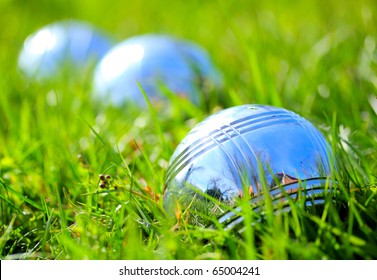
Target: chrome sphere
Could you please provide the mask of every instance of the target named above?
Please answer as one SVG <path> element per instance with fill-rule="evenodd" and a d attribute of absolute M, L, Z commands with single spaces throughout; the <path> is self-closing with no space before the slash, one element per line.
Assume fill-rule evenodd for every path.
<path fill-rule="evenodd" d="M 45 26 L 29 36 L 25 41 L 22 49 L 19 55 L 18 62 L 19 69 L 30 78 L 34 78 L 38 80 L 48 79 L 52 78 L 65 68 L 82 70 L 89 65 L 94 63 L 98 60 L 111 48 L 112 44 L 111 40 L 104 34 L 97 30 L 89 24 L 84 22 L 73 20 L 63 20 Z"/>
<path fill-rule="evenodd" d="M 94 91 L 96 95 L 101 97 L 102 100 L 107 100 L 114 105 L 120 105 L 126 102 L 130 102 L 139 105 L 145 105 L 145 99 L 138 84 L 141 86 L 151 101 L 161 100 L 163 95 L 161 91 L 165 87 L 172 92 L 187 98 L 193 102 L 198 103 L 200 99 L 200 92 L 217 87 L 221 85 L 221 80 L 219 72 L 214 67 L 206 50 L 194 43 L 182 40 L 166 35 L 143 35 L 130 38 L 120 43 L 110 50 L 97 66 L 94 79 Z"/>
<path fill-rule="evenodd" d="M 306 205 L 322 203 L 331 167 L 331 150 L 325 139 L 321 134 L 310 122 L 296 114 L 285 109 L 260 105 L 244 105 L 223 110 L 209 117 L 192 129 L 179 145 L 172 156 L 169 165 L 166 176 L 166 188 L 164 198 L 165 207 L 169 212 L 174 211 L 177 203 L 183 205 L 182 209 L 189 207 L 198 212 L 203 211 L 203 202 L 212 197 L 211 201 L 219 201 L 219 205 L 236 207 L 239 200 L 247 191 L 250 198 L 250 203 L 256 212 L 261 210 L 261 205 L 267 193 L 272 199 L 273 203 L 288 202 L 287 195 L 294 199 L 303 194 Z M 220 222 L 231 221 L 238 208 L 220 217 Z"/>

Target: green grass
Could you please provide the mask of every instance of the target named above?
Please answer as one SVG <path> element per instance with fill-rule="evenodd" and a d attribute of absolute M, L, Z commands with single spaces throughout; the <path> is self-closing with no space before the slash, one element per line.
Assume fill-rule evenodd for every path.
<path fill-rule="evenodd" d="M 5 259 L 377 259 L 377 93 L 377 6 L 375 1 L 193 1 L 101 1 L 40 1 L 0 0 L 2 30 L 0 36 L 0 258 Z M 329 199 L 322 209 L 308 210 L 292 204 L 293 212 L 276 215 L 267 212 L 264 222 L 247 227 L 244 236 L 226 231 L 210 216 L 201 218 L 215 223 L 213 229 L 188 223 L 193 214 L 183 208 L 177 221 L 163 209 L 164 176 L 169 159 L 177 145 L 194 125 L 218 109 L 248 103 L 258 103 L 280 106 L 296 112 L 314 123 L 329 141 L 337 155 L 340 168 L 332 175 L 339 183 L 339 195 L 335 201 Z M 224 76 L 224 91 L 221 98 L 214 96 L 208 103 L 197 108 L 171 100 L 170 110 L 104 107 L 90 97 L 90 75 L 76 75 L 73 81 L 63 77 L 50 84 L 29 83 L 16 70 L 17 55 L 26 36 L 43 25 L 62 18 L 76 18 L 86 20 L 111 33 L 119 41 L 133 35 L 151 32 L 167 33 L 192 40 L 205 47 Z M 248 222 L 257 219 L 256 215 L 245 206 L 242 212 Z M 110 174 L 111 178 L 104 188 L 100 188 L 99 174 Z"/>

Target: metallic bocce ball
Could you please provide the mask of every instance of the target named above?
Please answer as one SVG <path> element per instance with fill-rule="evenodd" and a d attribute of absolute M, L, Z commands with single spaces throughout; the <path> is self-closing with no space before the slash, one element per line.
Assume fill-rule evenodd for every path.
<path fill-rule="evenodd" d="M 88 23 L 75 20 L 64 20 L 49 24 L 29 36 L 25 41 L 18 59 L 18 68 L 29 78 L 40 80 L 53 79 L 63 71 L 66 70 L 70 71 L 71 75 L 79 74 L 88 67 L 93 67 L 96 62 L 111 48 L 112 42 L 109 37 L 92 26 Z"/>
<path fill-rule="evenodd" d="M 221 85 L 221 77 L 218 70 L 214 66 L 207 51 L 197 44 L 166 35 L 147 34 L 130 38 L 113 47 L 101 61 L 95 71 L 94 84 L 94 94 L 102 99 L 116 106 L 122 105 L 126 102 L 144 106 L 146 102 L 141 90 L 145 91 L 151 102 L 163 100 L 164 92 L 168 91 L 188 99 L 194 103 L 199 103 L 202 94 Z"/>
<path fill-rule="evenodd" d="M 325 193 L 328 193 L 328 182 L 332 167 L 331 157 L 332 153 L 330 147 L 323 136 L 309 121 L 298 115 L 285 109 L 260 105 L 243 105 L 220 111 L 209 117 L 192 129 L 178 146 L 171 158 L 166 176 L 166 188 L 164 196 L 165 207 L 170 214 L 175 211 L 178 204 L 182 210 L 188 208 L 194 212 L 208 212 L 209 196 L 211 201 L 218 201 L 218 207 L 212 203 L 213 214 L 218 215 L 221 223 L 233 224 L 241 222 L 243 218 L 233 221 L 236 217 L 237 203 L 246 193 L 250 198 L 250 204 L 255 211 L 262 211 L 264 200 L 268 194 L 271 198 L 273 205 L 289 211 L 289 198 L 303 200 L 307 206 L 323 203 Z M 221 216 L 221 204 L 236 209 Z"/>

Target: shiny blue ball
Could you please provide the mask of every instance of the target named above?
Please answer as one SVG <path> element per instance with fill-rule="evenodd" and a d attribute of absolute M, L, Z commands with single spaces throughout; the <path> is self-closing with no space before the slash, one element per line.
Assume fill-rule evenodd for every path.
<path fill-rule="evenodd" d="M 85 22 L 74 20 L 65 20 L 52 23 L 38 30 L 27 38 L 19 55 L 18 62 L 18 67 L 27 77 L 39 80 L 52 79 L 65 69 L 72 70 L 72 75 L 76 74 L 98 61 L 112 46 L 112 41 L 108 36 L 102 33 L 89 24 Z"/>
<path fill-rule="evenodd" d="M 250 198 L 250 205 L 257 211 L 261 211 L 266 196 L 270 196 L 272 202 L 276 207 L 280 205 L 282 209 L 289 210 L 288 196 L 293 200 L 301 199 L 305 206 L 309 206 L 323 203 L 332 169 L 332 153 L 331 148 L 322 134 L 308 121 L 295 113 L 282 108 L 262 105 L 242 105 L 220 111 L 209 117 L 193 128 L 177 147 L 171 158 L 166 175 L 166 189 L 164 197 L 165 206 L 168 212 L 175 211 L 177 204 L 182 204 L 181 209 L 190 209 L 194 212 L 210 212 L 208 208 L 210 204 L 204 197 L 211 197 L 220 204 L 215 207 L 212 202 L 211 209 L 221 209 L 222 205 L 229 207 L 237 207 L 238 200 L 247 194 Z M 224 223 L 235 216 L 236 209 L 220 218 L 220 222 Z"/>
<path fill-rule="evenodd" d="M 164 89 L 189 99 L 194 103 L 199 103 L 202 94 L 208 89 L 219 87 L 222 83 L 220 74 L 213 64 L 209 55 L 206 50 L 194 43 L 166 35 L 147 34 L 130 38 L 113 47 L 101 61 L 96 68 L 94 80 L 94 89 L 95 95 L 117 106 L 127 102 L 134 103 L 138 105 L 145 105 L 145 99 L 141 91 L 140 86 L 144 90 L 148 97 L 153 102 L 162 100 L 164 95 Z"/>

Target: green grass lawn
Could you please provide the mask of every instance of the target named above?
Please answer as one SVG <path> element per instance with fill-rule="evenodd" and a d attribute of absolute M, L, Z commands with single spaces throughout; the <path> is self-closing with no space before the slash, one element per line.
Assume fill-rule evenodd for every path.
<path fill-rule="evenodd" d="M 374 0 L 354 1 L 194 1 L 157 1 L 153 0 L 129 1 L 0 0 L 0 118 L 0 258 L 5 259 L 377 259 L 377 47 L 377 5 Z M 311 121 L 326 137 L 337 155 L 339 169 L 332 175 L 339 183 L 339 193 L 335 200 L 329 199 L 321 209 L 305 209 L 295 205 L 291 213 L 276 214 L 267 213 L 264 222 L 247 225 L 244 235 L 226 231 L 219 225 L 209 229 L 189 223 L 188 212 L 183 210 L 178 221 L 166 213 L 163 207 L 164 178 L 168 162 L 175 148 L 193 126 L 218 109 L 249 103 L 274 105 L 294 111 Z M 16 65 L 18 53 L 26 36 L 46 24 L 63 18 L 75 18 L 88 21 L 113 35 L 117 42 L 134 35 L 154 32 L 165 33 L 192 40 L 206 48 L 223 75 L 224 89 L 221 97 L 215 96 L 199 108 L 171 101 L 168 109 L 140 110 L 131 107 L 115 108 L 94 102 L 90 90 L 91 76 L 84 73 L 75 73 L 73 78 L 59 77 L 52 83 L 38 84 L 29 82 L 18 73 Z M 111 176 L 105 188 L 100 188 L 100 174 Z M 256 215 L 244 208 L 245 219 L 251 221 Z"/>

